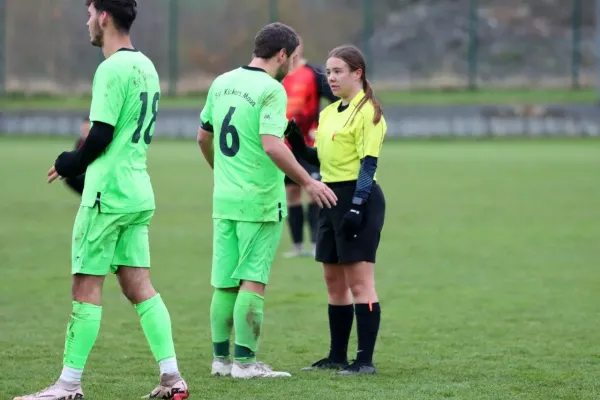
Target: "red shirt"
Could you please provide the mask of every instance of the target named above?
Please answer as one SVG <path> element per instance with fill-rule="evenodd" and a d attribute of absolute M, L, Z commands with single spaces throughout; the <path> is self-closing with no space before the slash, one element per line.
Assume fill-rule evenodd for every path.
<path fill-rule="evenodd" d="M 319 111 L 320 101 L 315 71 L 308 66 L 304 65 L 285 77 L 282 83 L 286 91 L 288 97 L 287 116 L 288 120 L 294 118 L 305 138 L 307 145 L 312 147 L 315 141 L 309 136 L 309 132 L 317 127 Z M 286 144 L 291 148 L 289 144 L 286 139 Z"/>

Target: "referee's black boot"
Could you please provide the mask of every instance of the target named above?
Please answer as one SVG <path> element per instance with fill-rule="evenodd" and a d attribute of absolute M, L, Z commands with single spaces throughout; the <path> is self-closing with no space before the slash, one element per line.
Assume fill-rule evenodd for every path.
<path fill-rule="evenodd" d="M 344 376 L 367 375 L 376 375 L 376 369 L 372 363 L 366 363 L 355 361 L 352 364 L 340 371 L 334 373 L 334 375 Z"/>
<path fill-rule="evenodd" d="M 342 361 L 334 361 L 327 357 L 320 360 L 308 367 L 302 368 L 302 371 L 326 370 L 342 370 L 348 367 L 349 363 L 346 361 L 340 362 Z"/>

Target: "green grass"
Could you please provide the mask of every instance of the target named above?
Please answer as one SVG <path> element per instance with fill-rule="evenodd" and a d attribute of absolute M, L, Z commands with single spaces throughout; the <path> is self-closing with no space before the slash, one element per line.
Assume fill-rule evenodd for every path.
<path fill-rule="evenodd" d="M 385 147 L 378 174 L 387 198 L 388 212 L 376 271 L 383 318 L 375 357 L 379 375 L 369 378 L 336 378 L 327 373 L 302 373 L 298 370 L 326 353 L 328 346 L 326 295 L 319 264 L 309 260 L 276 260 L 267 297 L 261 360 L 294 374 L 288 381 L 239 381 L 209 378 L 211 355 L 209 321 L 211 242 L 211 176 L 193 140 L 185 142 L 153 142 L 149 167 L 159 205 L 151 229 L 154 282 L 170 309 L 180 366 L 191 387 L 192 398 L 281 399 L 453 399 L 594 399 L 600 398 L 600 290 L 600 185 L 600 140 L 445 142 L 388 142 Z M 60 182 L 47 186 L 44 175 L 58 153 L 73 144 L 66 140 L 0 138 L 0 264 L 3 270 L 0 298 L 0 385 L 6 398 L 40 389 L 55 380 L 60 372 L 65 330 L 70 310 L 70 236 L 79 200 Z M 112 275 L 105 284 L 103 324 L 97 344 L 90 356 L 84 378 L 86 398 L 97 400 L 139 398 L 157 384 L 158 372 L 139 325 L 137 314 L 121 295 Z M 289 243 L 286 233 L 280 251 L 286 251 Z"/>
<path fill-rule="evenodd" d="M 428 105 L 465 105 L 488 104 L 535 104 L 550 103 L 554 104 L 575 103 L 592 103 L 597 100 L 594 89 L 584 89 L 577 91 L 566 89 L 496 90 L 483 89 L 475 92 L 461 91 L 407 91 L 377 90 L 377 94 L 385 106 Z M 0 109 L 14 110 L 29 109 L 78 109 L 83 110 L 89 108 L 90 98 L 86 97 L 58 97 L 36 96 L 29 97 L 13 95 L 0 98 Z M 205 94 L 191 96 L 173 97 L 166 96 L 162 99 L 161 107 L 168 108 L 200 109 L 205 101 Z"/>

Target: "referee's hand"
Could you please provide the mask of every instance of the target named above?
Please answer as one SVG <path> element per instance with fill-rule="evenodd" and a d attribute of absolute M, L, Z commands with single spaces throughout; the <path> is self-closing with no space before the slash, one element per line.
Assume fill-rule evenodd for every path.
<path fill-rule="evenodd" d="M 320 208 L 326 207 L 329 208 L 336 206 L 337 202 L 337 197 L 331 189 L 325 184 L 315 179 L 311 179 L 303 188 L 315 203 L 316 202 Z"/>
<path fill-rule="evenodd" d="M 341 230 L 345 235 L 347 240 L 351 241 L 357 238 L 362 226 L 364 213 L 364 205 L 359 206 L 355 204 L 344 216 L 341 223 Z"/>

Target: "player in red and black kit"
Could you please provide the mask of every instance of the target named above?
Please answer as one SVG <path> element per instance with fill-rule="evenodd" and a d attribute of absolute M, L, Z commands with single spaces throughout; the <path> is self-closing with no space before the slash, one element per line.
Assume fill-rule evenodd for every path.
<path fill-rule="evenodd" d="M 83 193 L 84 186 L 85 174 L 80 175 L 75 177 L 65 179 L 65 183 L 72 189 L 80 195 Z M 82 120 L 80 127 L 80 133 L 81 135 L 78 139 L 75 145 L 75 150 L 82 146 L 90 130 L 90 121 L 87 117 Z"/>
<path fill-rule="evenodd" d="M 302 39 L 297 49 L 299 61 L 295 69 L 288 74 L 282 83 L 286 91 L 288 98 L 287 116 L 289 120 L 293 118 L 303 134 L 307 145 L 312 147 L 314 143 L 314 134 L 317 127 L 320 109 L 321 98 L 327 99 L 330 103 L 338 100 L 333 94 L 328 84 L 325 72 L 319 68 L 308 64 L 302 54 Z M 303 207 L 301 187 L 286 175 L 285 180 L 288 208 L 288 223 L 294 248 L 284 256 L 288 257 L 309 256 L 314 256 L 319 208 L 315 203 L 309 203 L 306 212 Z M 319 168 L 308 163 L 302 159 L 298 159 L 299 163 L 316 179 L 320 179 Z M 311 249 L 303 249 L 304 223 L 307 219 L 310 228 L 311 242 Z M 291 148 L 286 138 L 286 144 Z"/>

